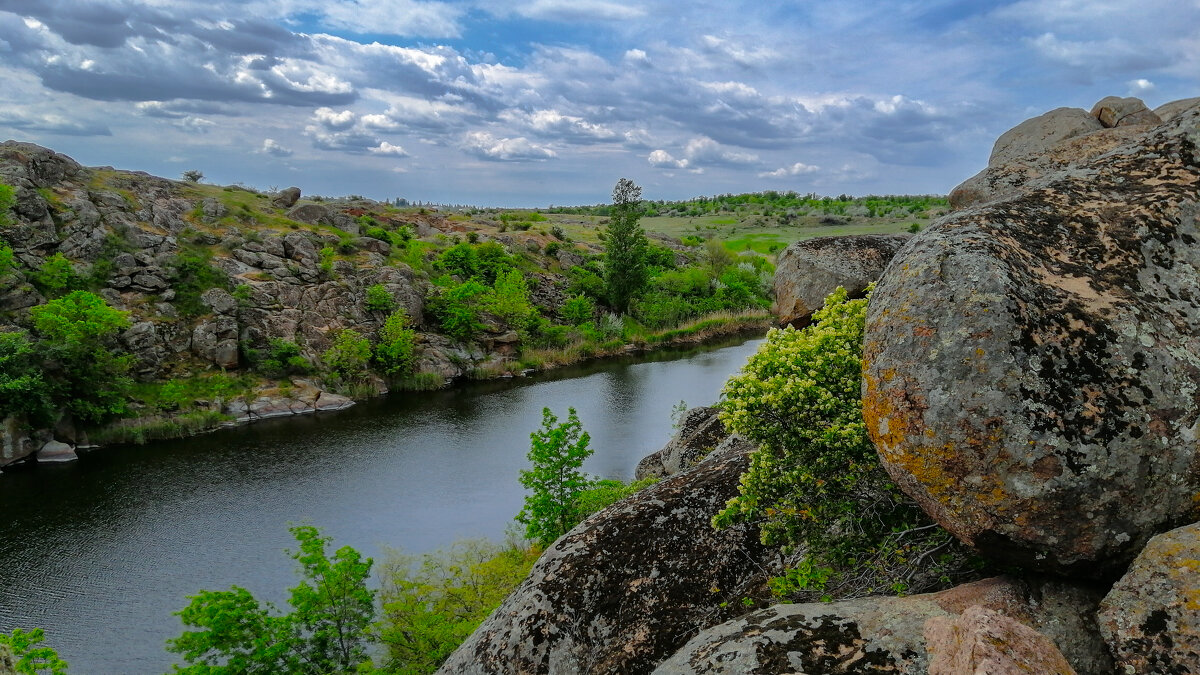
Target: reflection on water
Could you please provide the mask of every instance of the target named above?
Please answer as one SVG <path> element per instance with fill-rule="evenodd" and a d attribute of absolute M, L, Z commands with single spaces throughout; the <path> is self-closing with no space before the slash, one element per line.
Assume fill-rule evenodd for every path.
<path fill-rule="evenodd" d="M 186 604 L 185 594 L 238 584 L 280 604 L 294 577 L 282 550 L 292 544 L 286 525 L 309 521 L 342 543 L 377 557 L 384 545 L 418 553 L 433 550 L 465 537 L 501 538 L 523 502 L 517 472 L 525 466 L 530 432 L 540 425 L 543 405 L 562 417 L 574 405 L 596 449 L 584 469 L 599 476 L 629 479 L 639 459 L 660 447 L 671 436 L 670 411 L 682 399 L 695 406 L 714 402 L 722 384 L 761 343 L 757 341 L 657 355 L 649 359 L 599 362 L 523 379 L 474 383 L 441 392 L 399 395 L 364 403 L 342 412 L 269 421 L 189 439 L 93 451 L 76 463 L 7 470 L 0 478 L 0 631 L 39 625 L 77 674 L 166 672 L 172 660 L 161 645 L 183 628 L 171 614 Z"/>

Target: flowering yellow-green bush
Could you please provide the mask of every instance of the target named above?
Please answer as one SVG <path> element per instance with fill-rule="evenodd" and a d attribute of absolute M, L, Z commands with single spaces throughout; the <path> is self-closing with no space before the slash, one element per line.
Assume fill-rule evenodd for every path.
<path fill-rule="evenodd" d="M 849 300 L 846 291 L 839 287 L 813 316 L 813 324 L 803 329 L 771 330 L 766 342 L 739 373 L 727 382 L 722 393 L 721 416 L 727 427 L 759 443 L 739 487 L 739 494 L 712 520 L 718 528 L 745 521 L 759 524 L 763 542 L 806 554 L 796 570 L 771 584 L 783 596 L 826 595 L 851 596 L 883 591 L 929 590 L 967 572 L 966 559 L 955 541 L 890 482 L 865 431 L 861 403 L 861 361 L 867 299 Z"/>

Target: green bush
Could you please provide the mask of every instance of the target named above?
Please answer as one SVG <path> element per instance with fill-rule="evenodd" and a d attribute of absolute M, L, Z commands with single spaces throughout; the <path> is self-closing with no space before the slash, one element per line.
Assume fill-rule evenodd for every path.
<path fill-rule="evenodd" d="M 524 331 L 536 315 L 536 311 L 530 303 L 528 287 L 521 272 L 516 269 L 509 269 L 499 273 L 493 285 L 492 293 L 486 298 L 486 309 L 512 329 Z"/>
<path fill-rule="evenodd" d="M 582 427 L 574 408 L 568 408 L 568 419 L 560 424 L 548 407 L 543 409 L 543 426 L 531 434 L 531 448 L 527 456 L 532 468 L 520 471 L 520 482 L 530 492 L 525 496 L 524 507 L 515 519 L 524 525 L 526 537 L 547 546 L 583 519 L 576 503 L 580 494 L 591 486 L 591 480 L 580 469 L 584 461 L 593 451 L 589 448 L 590 436 Z"/>
<path fill-rule="evenodd" d="M 501 545 L 481 540 L 458 542 L 449 549 L 415 558 L 394 553 L 380 566 L 382 617 L 375 630 L 386 651 L 382 671 L 390 674 L 413 675 L 433 673 L 528 574 L 539 554 L 539 549 L 521 547 L 514 544 Z"/>
<path fill-rule="evenodd" d="M 583 294 L 579 294 L 569 298 L 562 308 L 562 316 L 570 325 L 577 326 L 587 322 L 592 321 L 595 315 L 595 305 L 591 298 Z"/>
<path fill-rule="evenodd" d="M 51 382 L 51 390 L 56 404 L 64 407 L 82 422 L 97 423 L 127 411 L 127 397 L 131 384 L 127 374 L 133 358 L 118 347 L 117 339 L 120 332 L 129 327 L 128 313 L 112 309 L 98 296 L 86 291 L 73 291 L 67 295 L 30 310 L 34 328 L 39 337 L 38 350 L 43 359 L 58 365 Z"/>
<path fill-rule="evenodd" d="M 325 367 L 344 381 L 355 381 L 366 375 L 372 352 L 370 342 L 355 330 L 351 329 L 344 329 L 338 332 L 331 347 L 325 351 L 322 357 Z"/>
<path fill-rule="evenodd" d="M 46 296 L 52 298 L 58 298 L 73 290 L 82 288 L 82 281 L 75 271 L 71 262 L 60 252 L 46 258 L 38 270 L 31 275 L 31 281 Z"/>
<path fill-rule="evenodd" d="M 212 288 L 229 289 L 229 278 L 225 273 L 212 265 L 212 254 L 208 249 L 181 250 L 176 256 L 172 265 L 174 271 L 172 287 L 176 293 L 173 303 L 179 313 L 186 317 L 194 317 L 207 313 L 210 309 L 200 300 L 203 292 Z"/>
<path fill-rule="evenodd" d="M 25 332 L 0 332 L 0 418 L 16 414 L 24 414 L 32 425 L 45 426 L 53 423 L 54 404 L 51 385 L 44 376 L 42 363 L 37 349 Z"/>
<path fill-rule="evenodd" d="M 824 595 L 848 597 L 884 592 L 924 592 L 971 573 L 972 562 L 950 535 L 936 525 L 891 482 L 866 434 L 861 410 L 861 358 L 866 299 L 849 300 L 841 287 L 827 298 L 824 307 L 813 314 L 813 324 L 801 330 L 771 330 L 765 343 L 740 372 L 727 382 L 722 393 L 721 416 L 727 427 L 760 444 L 739 484 L 739 492 L 713 520 L 716 527 L 751 521 L 759 524 L 764 544 L 807 550 L 807 558 L 796 570 L 774 582 L 777 590 L 805 600 Z"/>
<path fill-rule="evenodd" d="M 7 245 L 0 243 L 0 280 L 9 274 L 15 267 L 15 257 L 12 249 Z"/>
<path fill-rule="evenodd" d="M 374 358 L 383 374 L 390 378 L 405 377 L 411 375 L 415 359 L 416 332 L 410 325 L 409 318 L 404 309 L 400 308 L 393 312 L 385 321 L 379 332 L 379 340 L 374 351 Z"/>
<path fill-rule="evenodd" d="M 294 342 L 278 338 L 269 338 L 268 343 L 268 349 L 264 357 L 255 352 L 248 355 L 250 360 L 261 373 L 272 377 L 280 377 L 297 374 L 307 374 L 312 368 L 310 362 L 302 356 L 300 347 Z"/>
<path fill-rule="evenodd" d="M 465 342 L 472 340 L 483 328 L 479 313 L 482 304 L 491 290 L 480 282 L 471 280 L 458 284 L 443 280 L 448 285 L 442 287 L 430 298 L 429 307 L 432 314 L 437 317 L 444 333 L 460 341 Z"/>
<path fill-rule="evenodd" d="M 395 309 L 396 303 L 394 298 L 383 284 L 375 284 L 367 287 L 365 297 L 364 306 L 367 310 L 373 312 L 388 313 Z"/>
<path fill-rule="evenodd" d="M 44 639 L 44 631 L 39 628 L 30 630 L 14 629 L 9 635 L 0 631 L 0 645 L 10 650 L 15 660 L 15 672 L 22 675 L 64 675 L 68 668 L 68 663 L 59 657 L 56 651 L 50 647 L 38 646 Z"/>

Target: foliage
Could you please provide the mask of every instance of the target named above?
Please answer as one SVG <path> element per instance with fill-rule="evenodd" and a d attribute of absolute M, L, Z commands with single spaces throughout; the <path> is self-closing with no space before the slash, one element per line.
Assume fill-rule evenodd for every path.
<path fill-rule="evenodd" d="M 639 224 L 641 213 L 641 188 L 628 179 L 621 178 L 613 189 L 613 207 L 608 228 L 604 238 L 605 248 L 605 292 L 610 305 L 620 312 L 628 312 L 630 301 L 642 291 L 648 280 L 648 271 L 646 263 L 647 239 Z"/>
<path fill-rule="evenodd" d="M 372 349 L 369 341 L 355 330 L 351 329 L 344 329 L 338 332 L 331 347 L 325 351 L 322 357 L 325 366 L 343 380 L 350 381 L 358 379 L 365 375 L 372 355 Z"/>
<path fill-rule="evenodd" d="M 368 311 L 384 313 L 388 313 L 395 309 L 396 303 L 395 299 L 383 284 L 375 284 L 368 287 L 366 291 L 364 306 Z"/>
<path fill-rule="evenodd" d="M 501 274 L 515 266 L 515 260 L 505 250 L 503 246 L 496 242 L 486 242 L 479 244 L 463 242 L 454 245 L 441 253 L 434 264 L 435 268 L 456 276 L 463 280 L 475 280 L 487 285 L 492 285 Z"/>
<path fill-rule="evenodd" d="M 0 645 L 10 649 L 15 659 L 15 671 L 23 675 L 39 675 L 49 673 L 49 675 L 61 675 L 67 672 L 68 663 L 59 657 L 56 651 L 50 647 L 38 646 L 44 639 L 44 630 L 37 628 L 27 631 L 18 628 L 13 630 L 11 634 L 0 633 Z"/>
<path fill-rule="evenodd" d="M 7 274 L 15 268 L 15 257 L 12 249 L 7 245 L 0 243 L 0 278 L 4 278 Z"/>
<path fill-rule="evenodd" d="M 0 227 L 6 226 L 11 223 L 11 219 L 9 212 L 15 204 L 15 192 L 13 187 L 0 182 Z"/>
<path fill-rule="evenodd" d="M 429 310 L 439 321 L 444 333 L 462 342 L 467 342 L 474 338 L 483 328 L 479 315 L 482 303 L 489 292 L 489 288 L 476 280 L 469 280 L 459 284 L 455 284 L 447 280 L 441 280 L 445 285 L 430 299 Z"/>
<path fill-rule="evenodd" d="M 294 342 L 278 338 L 269 338 L 268 343 L 268 349 L 265 356 L 261 356 L 255 350 L 250 350 L 247 355 L 249 360 L 263 373 L 269 376 L 284 376 L 294 374 L 303 374 L 311 371 L 311 365 L 307 358 L 302 356 L 300 347 Z"/>
<path fill-rule="evenodd" d="M 518 330 L 525 330 L 536 315 L 536 311 L 530 303 L 528 287 L 522 273 L 516 269 L 509 269 L 499 273 L 493 285 L 492 294 L 487 298 L 486 309 L 511 328 Z"/>
<path fill-rule="evenodd" d="M 60 297 L 71 291 L 81 289 L 82 281 L 76 273 L 72 264 L 60 251 L 45 259 L 39 269 L 31 275 L 31 281 L 47 296 L 53 298 Z"/>
<path fill-rule="evenodd" d="M 319 271 L 323 278 L 333 278 L 333 263 L 335 258 L 336 252 L 334 248 L 327 246 L 319 250 Z"/>
<path fill-rule="evenodd" d="M 183 317 L 195 317 L 206 313 L 210 310 L 201 300 L 202 293 L 212 288 L 229 288 L 229 278 L 223 271 L 212 265 L 212 252 L 206 248 L 183 249 L 176 255 L 172 263 L 173 273 L 173 281 L 172 286 L 176 293 L 173 303 Z"/>
<path fill-rule="evenodd" d="M 807 560 L 791 578 L 783 577 L 775 586 L 805 597 L 801 592 L 854 596 L 892 590 L 929 590 L 970 569 L 967 560 L 948 533 L 938 527 L 889 480 L 865 431 L 861 407 L 861 358 L 866 299 L 849 300 L 841 287 L 827 298 L 824 307 L 813 315 L 813 324 L 801 330 L 770 330 L 766 343 L 723 388 L 721 418 L 728 427 L 760 444 L 739 484 L 739 492 L 713 520 L 717 527 L 748 521 L 758 521 L 764 544 L 807 550 Z"/>
<path fill-rule="evenodd" d="M 36 349 L 25 332 L 0 332 L 0 418 L 15 414 L 25 414 L 32 424 L 39 426 L 47 425 L 53 422 L 53 409 L 51 385 L 44 378 L 41 362 Z"/>
<path fill-rule="evenodd" d="M 367 661 L 367 630 L 375 616 L 374 593 L 366 587 L 373 561 L 346 545 L 329 557 L 326 550 L 330 539 L 311 526 L 294 526 L 289 529 L 300 547 L 288 555 L 298 563 L 299 584 L 291 589 L 288 603 L 292 611 L 283 615 L 271 604 L 258 601 L 248 590 L 234 585 L 229 591 L 200 591 L 178 615 L 189 630 L 167 642 L 167 650 L 180 656 L 190 665 L 176 668 L 176 672 L 200 674 L 229 673 L 301 673 L 317 675 L 352 672 Z"/>
<path fill-rule="evenodd" d="M 379 340 L 374 350 L 374 359 L 386 377 L 403 377 L 411 374 L 415 358 L 416 331 L 410 325 L 410 321 L 404 308 L 399 308 L 389 315 L 379 332 Z"/>
<path fill-rule="evenodd" d="M 186 170 L 181 174 L 183 180 L 190 182 L 198 183 L 204 178 L 204 174 L 201 171 L 194 169 Z"/>
<path fill-rule="evenodd" d="M 525 496 L 524 507 L 515 519 L 526 526 L 526 537 L 547 546 L 580 521 L 576 500 L 580 493 L 591 485 L 591 481 L 580 469 L 585 459 L 593 453 L 589 447 L 590 435 L 583 430 L 574 408 L 568 408 L 568 419 L 561 424 L 548 407 L 543 409 L 542 428 L 531 433 L 531 449 L 527 456 L 533 468 L 520 471 L 520 482 L 530 493 Z"/>
<path fill-rule="evenodd" d="M 634 481 L 628 484 L 618 480 L 604 479 L 595 481 L 577 495 L 575 503 L 577 515 L 580 521 L 597 512 L 635 493 L 644 488 L 654 484 L 659 480 L 655 477 L 651 477 L 638 481 Z"/>
<path fill-rule="evenodd" d="M 50 377 L 55 401 L 85 422 L 98 423 L 109 417 L 124 413 L 127 408 L 126 398 L 130 383 L 127 373 L 131 364 L 131 357 L 117 349 L 117 334 L 129 326 L 128 313 L 112 309 L 98 296 L 86 291 L 76 291 L 30 310 L 35 330 L 40 338 L 38 349 L 43 358 L 59 367 Z"/>
<path fill-rule="evenodd" d="M 562 316 L 569 324 L 577 326 L 590 321 L 594 318 L 595 312 L 595 306 L 592 300 L 587 295 L 579 294 L 569 298 L 562 308 Z"/>
<path fill-rule="evenodd" d="M 394 553 L 382 564 L 380 598 L 383 611 L 376 632 L 387 653 L 382 671 L 398 675 L 432 674 L 449 656 L 528 574 L 540 552 L 537 548 L 525 548 L 514 544 L 500 545 L 481 540 L 458 542 L 448 550 L 424 555 L 419 559 Z"/>

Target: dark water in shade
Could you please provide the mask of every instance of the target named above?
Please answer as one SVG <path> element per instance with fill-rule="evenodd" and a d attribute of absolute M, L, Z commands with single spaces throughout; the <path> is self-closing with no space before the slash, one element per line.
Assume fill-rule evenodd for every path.
<path fill-rule="evenodd" d="M 662 446 L 671 434 L 670 410 L 682 399 L 695 406 L 714 402 L 725 379 L 740 368 L 762 340 L 753 339 L 638 359 L 597 363 L 527 378 L 468 384 L 440 392 L 394 395 L 338 412 L 268 421 L 189 439 L 95 450 L 72 464 L 8 469 L 0 476 L 0 632 L 19 627 L 41 627 L 76 675 L 166 673 L 174 657 L 163 650 L 164 639 L 180 634 L 182 626 L 172 614 L 186 604 L 185 596 L 201 589 L 222 590 L 235 583 L 279 604 L 296 578 L 283 550 L 293 544 L 287 524 L 309 521 L 334 539 L 335 547 L 348 544 L 377 559 L 386 545 L 412 553 L 432 551 L 467 537 L 502 538 L 524 498 L 516 475 L 525 466 L 530 432 L 540 425 L 543 405 L 565 419 L 567 406 L 575 406 L 596 451 L 584 468 L 601 477 L 629 479 L 639 459 Z"/>

